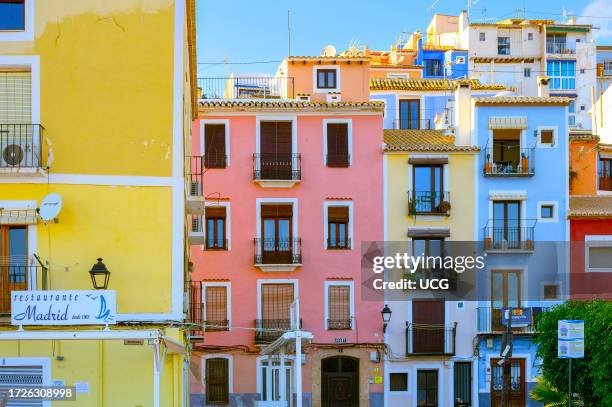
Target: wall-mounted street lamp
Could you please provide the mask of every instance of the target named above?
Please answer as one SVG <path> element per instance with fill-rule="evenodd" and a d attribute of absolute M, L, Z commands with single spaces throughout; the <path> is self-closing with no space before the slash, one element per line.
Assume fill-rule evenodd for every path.
<path fill-rule="evenodd" d="M 107 289 L 110 276 L 110 272 L 102 261 L 102 258 L 98 258 L 97 263 L 93 265 L 92 269 L 89 272 L 93 283 L 94 289 Z"/>
<path fill-rule="evenodd" d="M 390 308 L 389 308 L 387 304 L 385 304 L 385 305 L 381 312 L 382 317 L 383 321 L 383 333 L 387 332 L 386 331 L 387 326 L 391 318 L 392 312 Z"/>

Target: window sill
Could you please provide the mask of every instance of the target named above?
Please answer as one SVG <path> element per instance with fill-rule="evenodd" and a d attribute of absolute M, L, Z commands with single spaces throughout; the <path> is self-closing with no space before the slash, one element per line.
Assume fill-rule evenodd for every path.
<path fill-rule="evenodd" d="M 48 175 L 44 168 L 40 167 L 25 167 L 27 168 L 19 167 L 2 167 L 0 170 L 0 176 L 4 176 L 17 177 L 21 176 L 34 177 L 40 177 Z"/>
<path fill-rule="evenodd" d="M 263 272 L 291 272 L 302 266 L 302 264 L 254 264 L 254 266 L 258 268 Z"/>
<path fill-rule="evenodd" d="M 301 182 L 301 180 L 254 180 L 254 182 L 258 184 L 263 188 L 291 188 L 297 184 Z"/>

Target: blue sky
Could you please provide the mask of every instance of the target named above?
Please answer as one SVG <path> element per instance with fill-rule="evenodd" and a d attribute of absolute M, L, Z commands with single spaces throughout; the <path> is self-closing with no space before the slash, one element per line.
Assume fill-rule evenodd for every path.
<path fill-rule="evenodd" d="M 226 58 L 230 62 L 279 61 L 288 53 L 287 34 L 287 11 L 291 9 L 291 55 L 318 55 L 325 44 L 333 44 L 339 51 L 345 49 L 351 41 L 376 49 L 387 49 L 401 33 L 426 29 L 432 14 L 427 8 L 435 2 L 434 12 L 448 14 L 457 14 L 467 6 L 467 1 L 447 0 L 361 0 L 197 0 L 197 49 L 199 62 L 214 63 L 222 61 Z M 472 19 L 481 20 L 485 18 L 491 21 L 516 16 L 517 9 L 526 10 L 526 18 L 561 19 L 563 3 L 555 0 L 473 0 Z M 573 0 L 566 3 L 567 10 L 574 15 L 598 17 L 596 18 L 578 17 L 579 22 L 588 22 L 601 29 L 594 31 L 599 44 L 612 44 L 612 0 Z M 232 72 L 274 72 L 278 62 L 263 64 L 223 65 L 199 65 L 199 76 L 224 76 Z"/>

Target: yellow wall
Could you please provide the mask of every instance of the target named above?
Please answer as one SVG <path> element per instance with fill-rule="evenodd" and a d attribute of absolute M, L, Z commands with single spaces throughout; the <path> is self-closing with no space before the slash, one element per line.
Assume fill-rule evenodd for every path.
<path fill-rule="evenodd" d="M 449 227 L 451 235 L 449 240 L 460 241 L 474 241 L 475 209 L 473 204 L 475 191 L 474 178 L 474 165 L 477 155 L 471 154 L 448 154 L 448 190 L 450 194 L 451 211 L 449 217 L 443 216 L 408 216 L 408 201 L 409 179 L 413 176 L 409 171 L 408 161 L 410 154 L 386 154 L 387 164 L 387 225 L 388 229 L 386 241 L 406 241 L 408 227 Z"/>

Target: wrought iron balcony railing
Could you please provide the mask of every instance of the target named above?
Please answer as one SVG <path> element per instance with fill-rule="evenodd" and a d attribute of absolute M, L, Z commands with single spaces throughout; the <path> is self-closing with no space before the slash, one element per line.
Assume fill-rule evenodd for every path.
<path fill-rule="evenodd" d="M 203 157 L 203 166 L 208 169 L 215 168 L 227 168 L 227 154 L 221 154 L 214 152 L 206 152 Z"/>
<path fill-rule="evenodd" d="M 456 323 L 452 326 L 416 324 L 406 323 L 406 353 L 408 356 L 421 355 L 442 355 L 451 356 L 455 354 Z"/>
<path fill-rule="evenodd" d="M 326 246 L 328 250 L 346 250 L 351 249 L 351 239 L 349 238 L 329 239 L 328 237 L 327 242 L 327 246 Z"/>
<path fill-rule="evenodd" d="M 294 77 L 208 77 L 206 78 L 198 78 L 198 86 L 201 90 L 201 99 L 294 99 Z"/>
<path fill-rule="evenodd" d="M 256 345 L 262 345 L 270 343 L 277 339 L 286 332 L 291 330 L 292 328 L 290 319 L 258 319 L 254 321 L 255 331 L 255 339 L 254 341 Z M 300 318 L 300 330 L 302 327 L 302 321 Z"/>
<path fill-rule="evenodd" d="M 48 290 L 48 269 L 36 254 L 31 257 L 21 256 L 0 257 L 0 288 L 0 314 L 10 313 L 11 309 L 11 291 L 23 291 L 32 289 L 43 290 Z"/>
<path fill-rule="evenodd" d="M 503 308 L 487 307 L 477 307 L 477 325 L 478 333 L 484 334 L 489 333 L 503 333 L 507 328 L 502 322 L 503 312 Z M 526 326 L 513 328 L 513 332 L 518 333 L 536 333 L 536 319 L 539 314 L 546 311 L 549 307 L 522 307 L 523 310 L 530 313 L 530 323 Z"/>
<path fill-rule="evenodd" d="M 547 41 L 546 46 L 546 52 L 550 54 L 575 54 L 576 52 L 575 48 L 568 47 L 568 44 L 565 42 L 555 42 Z"/>
<path fill-rule="evenodd" d="M 203 156 L 185 156 L 185 172 L 189 188 L 189 196 L 202 196 L 202 187 L 204 168 L 204 163 Z"/>
<path fill-rule="evenodd" d="M 229 320 L 225 319 L 207 319 L 205 314 L 206 310 L 203 301 L 202 303 L 203 296 L 202 294 L 204 287 L 200 281 L 191 282 L 189 286 L 189 310 L 187 320 L 187 322 L 199 326 L 198 328 L 193 329 L 193 333 L 197 336 L 202 336 L 203 332 L 225 331 L 229 330 Z M 209 302 L 209 306 L 213 307 L 216 305 Z M 222 307 L 226 304 L 216 304 Z"/>
<path fill-rule="evenodd" d="M 504 222 L 503 220 L 497 221 L 490 220 L 484 230 L 484 249 L 488 251 L 534 251 L 535 220 L 517 220 L 509 219 Z M 522 226 L 510 226 L 519 224 Z"/>
<path fill-rule="evenodd" d="M 496 151 L 487 145 L 483 150 L 484 158 L 483 174 L 486 176 L 507 177 L 528 176 L 533 176 L 535 173 L 535 148 L 516 148 L 516 152 L 512 151 L 513 158 L 499 157 Z"/>
<path fill-rule="evenodd" d="M 451 207 L 450 202 L 450 194 L 447 190 L 443 192 L 439 191 L 409 191 L 408 194 L 409 199 L 408 206 L 408 212 L 409 216 L 422 215 L 434 215 L 449 216 Z"/>
<path fill-rule="evenodd" d="M 297 153 L 259 153 L 253 155 L 253 175 L 255 180 L 301 181 L 301 154 Z"/>
<path fill-rule="evenodd" d="M 424 130 L 435 129 L 435 126 L 431 119 L 394 119 L 393 122 L 393 129 L 411 129 L 413 130 L 420 129 Z"/>
<path fill-rule="evenodd" d="M 302 263 L 301 240 L 300 238 L 283 239 L 265 238 L 255 238 L 254 241 L 255 251 L 254 260 L 254 264 L 258 265 L 265 264 L 280 264 L 297 265 Z"/>
<path fill-rule="evenodd" d="M 0 169 L 29 169 L 42 168 L 41 155 L 41 142 L 44 130 L 43 126 L 39 124 L 0 124 Z"/>
<path fill-rule="evenodd" d="M 352 328 L 353 319 L 351 318 L 344 318 L 342 319 L 328 319 L 327 322 L 327 328 L 330 330 L 351 330 Z"/>

